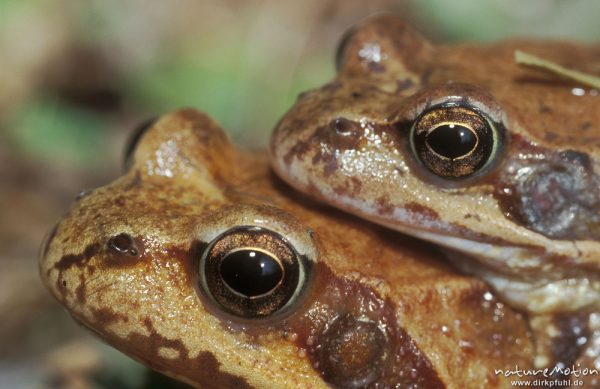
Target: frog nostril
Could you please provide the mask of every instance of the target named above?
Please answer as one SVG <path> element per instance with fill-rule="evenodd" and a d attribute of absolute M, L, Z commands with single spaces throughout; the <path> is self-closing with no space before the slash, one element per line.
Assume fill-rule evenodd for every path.
<path fill-rule="evenodd" d="M 117 254 L 133 256 L 137 256 L 139 252 L 134 240 L 131 236 L 125 233 L 122 233 L 117 235 L 110 238 L 108 242 L 108 246 L 110 250 Z"/>
<path fill-rule="evenodd" d="M 383 372 L 385 362 L 389 355 L 388 338 L 384 330 L 379 327 L 376 323 L 367 319 L 359 319 L 348 314 L 337 319 L 331 326 L 324 335 L 316 355 L 319 367 L 327 381 L 340 387 L 351 388 L 365 387 L 377 379 Z"/>
<path fill-rule="evenodd" d="M 213 240 L 202 253 L 199 266 L 200 282 L 200 290 L 223 310 L 238 317 L 247 318 L 260 318 L 283 312 L 299 295 L 305 284 L 305 261 L 283 237 L 272 231 L 257 227 L 248 226 L 234 228 L 225 232 Z"/>

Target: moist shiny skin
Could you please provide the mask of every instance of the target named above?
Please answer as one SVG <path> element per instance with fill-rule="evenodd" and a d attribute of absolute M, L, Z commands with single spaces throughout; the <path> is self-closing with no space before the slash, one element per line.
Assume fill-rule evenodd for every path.
<path fill-rule="evenodd" d="M 94 190 L 77 200 L 47 239 L 40 260 L 40 274 L 53 295 L 79 321 L 119 350 L 166 374 L 201 388 L 359 388 L 418 387 L 423 388 L 510 387 L 510 379 L 494 373 L 494 369 L 527 368 L 533 365 L 534 348 L 526 319 L 497 300 L 482 281 L 458 274 L 438 259 L 439 254 L 434 248 L 410 238 L 400 238 L 380 228 L 298 196 L 271 174 L 264 153 L 238 150 L 231 145 L 219 126 L 197 111 L 183 110 L 164 116 L 147 129 L 137 144 L 127 172 L 109 185 Z M 304 266 L 305 284 L 282 311 L 253 319 L 233 314 L 203 289 L 210 282 L 199 263 L 213 252 L 237 253 L 236 262 L 252 245 L 263 244 L 266 253 L 291 257 L 295 253 Z M 266 229 L 276 234 L 278 241 L 271 235 L 261 235 Z M 245 251 L 229 251 L 239 243 Z"/>
<path fill-rule="evenodd" d="M 271 139 L 271 161 L 278 174 L 294 187 L 332 205 L 375 222 L 466 254 L 452 256 L 457 267 L 486 279 L 511 305 L 541 315 L 570 312 L 597 312 L 600 307 L 600 92 L 555 74 L 516 64 L 513 51 L 520 50 L 573 69 L 600 77 L 600 46 L 560 42 L 509 41 L 488 45 L 435 46 L 396 17 L 379 15 L 351 30 L 338 50 L 336 78 L 322 87 L 303 93 L 278 124 Z M 446 132 L 451 111 L 466 108 L 484 118 L 479 125 L 460 112 L 455 115 L 469 136 L 462 145 L 456 136 L 451 141 L 463 148 L 482 146 L 475 165 L 438 163 L 442 140 L 451 139 L 431 125 L 431 146 L 411 141 L 411 130 L 427 113 Z M 479 141 L 488 140 L 498 148 L 475 141 L 473 127 L 496 129 Z M 596 317 L 590 318 L 589 326 L 599 331 Z M 596 358 L 600 350 L 589 341 Z M 465 150 L 448 150 L 453 157 Z M 457 177 L 444 177 L 455 170 Z M 489 152 L 489 160 L 482 159 Z"/>

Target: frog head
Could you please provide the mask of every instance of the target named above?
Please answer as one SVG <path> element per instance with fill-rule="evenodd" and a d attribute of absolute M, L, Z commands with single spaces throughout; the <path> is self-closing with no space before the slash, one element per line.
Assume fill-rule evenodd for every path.
<path fill-rule="evenodd" d="M 126 173 L 109 185 L 92 190 L 78 199 L 46 240 L 40 258 L 40 275 L 52 293 L 77 321 L 120 350 L 152 368 L 198 387 L 209 388 L 381 387 L 509 387 L 510 380 L 493 370 L 532 366 L 533 346 L 525 317 L 502 304 L 482 281 L 458 274 L 438 259 L 440 252 L 409 237 L 399 238 L 376 226 L 311 202 L 291 191 L 271 174 L 265 152 L 246 152 L 232 146 L 222 130 L 206 116 L 190 109 L 168 114 L 145 127 L 132 149 Z"/>
<path fill-rule="evenodd" d="M 334 80 L 319 88 L 303 93 L 278 124 L 271 140 L 272 165 L 281 177 L 296 188 L 316 198 L 367 219 L 465 254 L 452 256 L 456 265 L 489 281 L 512 305 L 536 313 L 572 311 L 595 305 L 600 301 L 600 92 L 557 74 L 524 67 L 514 61 L 515 49 L 530 53 L 556 64 L 592 74 L 600 73 L 600 47 L 561 42 L 510 41 L 491 44 L 434 45 L 397 17 L 385 15 L 372 18 L 352 30 L 344 37 L 336 55 L 337 74 Z"/>

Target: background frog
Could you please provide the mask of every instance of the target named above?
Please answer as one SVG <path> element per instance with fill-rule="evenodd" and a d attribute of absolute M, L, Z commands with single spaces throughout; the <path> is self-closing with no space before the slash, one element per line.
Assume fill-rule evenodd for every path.
<path fill-rule="evenodd" d="M 592 75 L 600 75 L 600 46 L 586 46 L 564 42 L 509 41 L 491 45 L 434 46 L 397 17 L 379 15 L 347 33 L 337 52 L 338 77 L 323 87 L 304 93 L 278 124 L 271 140 L 272 164 L 281 177 L 295 187 L 323 201 L 376 222 L 470 255 L 450 255 L 457 266 L 486 280 L 513 306 L 538 315 L 571 312 L 583 315 L 589 332 L 599 331 L 597 311 L 600 305 L 600 126 L 600 92 L 556 74 L 525 68 L 514 62 L 515 49 L 521 50 Z M 595 338 L 582 337 L 578 343 L 587 343 L 589 357 L 599 358 Z M 533 321 L 544 333 L 558 332 L 546 323 Z M 539 358 L 538 367 L 552 363 L 547 358 Z"/>

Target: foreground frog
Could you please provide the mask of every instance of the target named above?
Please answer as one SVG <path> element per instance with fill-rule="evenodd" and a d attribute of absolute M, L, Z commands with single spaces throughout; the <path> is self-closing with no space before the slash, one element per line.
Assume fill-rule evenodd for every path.
<path fill-rule="evenodd" d="M 50 236 L 42 249 L 40 273 L 47 286 L 73 317 L 117 348 L 157 370 L 201 388 L 360 388 L 417 387 L 421 388 L 510 387 L 510 379 L 494 370 L 532 367 L 533 347 L 525 318 L 496 300 L 483 281 L 457 274 L 437 259 L 438 252 L 417 241 L 394 236 L 375 226 L 296 197 L 270 174 L 265 154 L 235 150 L 215 123 L 200 113 L 187 110 L 167 115 L 146 129 L 133 152 L 127 173 L 111 184 L 81 196 Z"/>
<path fill-rule="evenodd" d="M 583 84 L 578 77 L 565 78 L 559 65 L 577 71 L 591 80 L 600 75 L 600 45 L 588 46 L 566 43 L 512 41 L 490 45 L 434 46 L 395 17 L 377 16 L 350 32 L 340 45 L 337 56 L 338 77 L 321 88 L 304 93 L 277 126 L 271 141 L 272 164 L 279 175 L 293 186 L 321 200 L 367 219 L 469 255 L 452 254 L 455 265 L 488 281 L 510 305 L 538 315 L 532 323 L 545 328 L 544 315 L 578 312 L 590 332 L 600 330 L 600 281 L 600 92 Z M 554 72 L 525 67 L 514 62 L 516 49 L 543 58 Z M 588 356 L 598 358 L 600 343 L 583 337 L 577 342 L 588 345 Z M 548 358 L 540 358 L 537 366 L 547 365 Z"/>

